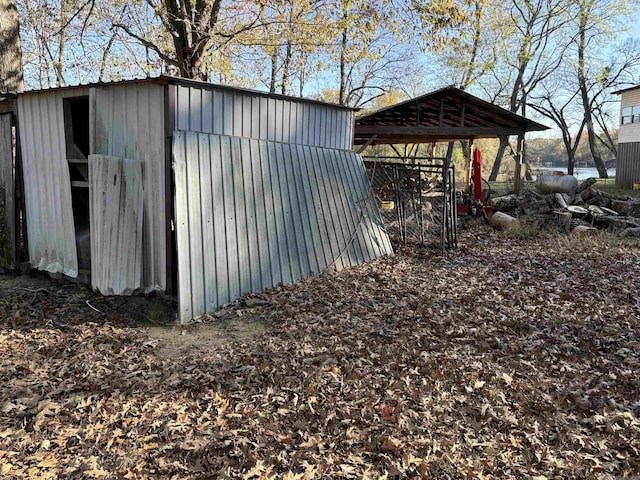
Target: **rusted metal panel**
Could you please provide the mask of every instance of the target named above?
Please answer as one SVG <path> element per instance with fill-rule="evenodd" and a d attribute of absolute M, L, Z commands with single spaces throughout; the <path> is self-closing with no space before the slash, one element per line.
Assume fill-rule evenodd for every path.
<path fill-rule="evenodd" d="M 179 131 L 192 131 L 257 139 L 347 150 L 351 149 L 353 114 L 352 110 L 308 100 L 269 96 L 255 92 L 240 90 L 233 90 L 215 85 L 199 86 L 178 85 L 176 92 L 175 124 Z"/>
<path fill-rule="evenodd" d="M 635 183 L 640 183 L 640 142 L 635 142 L 633 143 L 620 143 L 618 146 L 618 155 L 616 167 L 616 184 L 628 187 L 632 186 Z"/>
<path fill-rule="evenodd" d="M 18 113 L 21 151 L 23 160 L 28 241 L 30 259 L 31 265 L 35 268 L 55 273 L 62 273 L 71 277 L 77 277 L 78 271 L 75 231 L 71 199 L 71 185 L 65 149 L 63 98 L 88 94 L 87 89 L 66 89 L 61 91 L 45 91 L 18 97 Z"/>
<path fill-rule="evenodd" d="M 370 191 L 368 180 L 360 156 L 350 151 L 193 132 L 175 131 L 173 153 L 176 184 L 176 218 L 179 282 L 179 318 L 183 322 L 231 301 L 246 293 L 260 291 L 278 284 L 295 282 L 333 267 L 338 269 L 356 265 L 393 252 Z"/>
<path fill-rule="evenodd" d="M 143 249 L 142 287 L 144 291 L 161 290 L 166 288 L 167 257 L 166 210 L 165 191 L 166 187 L 165 170 L 165 88 L 161 85 L 150 83 L 133 83 L 129 84 L 117 84 L 90 90 L 95 111 L 94 150 L 96 154 L 142 161 L 144 190 Z M 175 120 L 181 122 L 188 127 L 190 122 L 189 117 L 181 117 Z M 180 90 L 186 88 L 176 87 Z"/>
<path fill-rule="evenodd" d="M 89 162 L 91 250 L 92 262 L 91 279 L 92 287 L 97 289 L 104 295 L 130 295 L 141 288 L 142 273 L 143 199 L 142 161 L 99 155 L 89 155 Z"/>
<path fill-rule="evenodd" d="M 15 227 L 15 186 L 14 163 L 12 129 L 12 114 L 0 114 L 0 267 L 11 269 L 16 268 L 16 244 L 15 240 L 16 236 Z"/>

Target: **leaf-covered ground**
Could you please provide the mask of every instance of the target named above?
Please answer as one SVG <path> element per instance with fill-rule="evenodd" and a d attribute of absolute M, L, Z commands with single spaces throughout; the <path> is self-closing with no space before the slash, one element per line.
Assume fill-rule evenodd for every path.
<path fill-rule="evenodd" d="M 462 236 L 460 249 L 443 258 L 413 250 L 351 270 L 280 288 L 257 296 L 269 303 L 239 301 L 200 326 L 171 332 L 127 327 L 91 315 L 95 323 L 53 321 L 43 313 L 40 327 L 33 323 L 39 300 L 15 296 L 16 289 L 0 282 L 0 325 L 0 477 L 5 478 L 347 478 L 467 479 L 484 478 L 613 478 L 640 474 L 640 248 L 599 237 L 595 239 L 550 237 L 522 240 L 482 229 Z M 233 325 L 245 325 L 236 335 Z"/>

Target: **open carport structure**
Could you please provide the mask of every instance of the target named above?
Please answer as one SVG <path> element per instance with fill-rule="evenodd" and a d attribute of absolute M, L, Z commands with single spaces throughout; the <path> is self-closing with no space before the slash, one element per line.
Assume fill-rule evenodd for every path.
<path fill-rule="evenodd" d="M 455 224 L 456 220 L 455 173 L 451 164 L 454 141 L 466 142 L 467 159 L 471 159 L 474 139 L 518 136 L 516 152 L 516 191 L 519 187 L 522 145 L 525 133 L 532 131 L 544 131 L 547 127 L 470 94 L 460 89 L 450 86 L 361 116 L 356 119 L 354 131 L 354 145 L 362 152 L 370 145 L 391 145 L 398 157 L 365 157 L 373 183 L 388 225 L 399 226 L 398 232 L 402 240 L 406 242 L 411 230 L 406 222 L 414 222 L 413 233 L 423 245 L 429 232 L 439 237 L 441 250 L 456 247 Z M 395 145 L 422 144 L 434 144 L 448 141 L 449 147 L 446 156 L 441 158 L 402 155 Z M 465 168 L 465 191 L 469 186 L 469 168 Z M 435 171 L 437 178 L 432 177 Z"/>

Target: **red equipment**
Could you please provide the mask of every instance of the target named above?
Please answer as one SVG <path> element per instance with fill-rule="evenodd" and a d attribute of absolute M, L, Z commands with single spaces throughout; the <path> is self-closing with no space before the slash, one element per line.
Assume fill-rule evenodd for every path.
<path fill-rule="evenodd" d="M 482 182 L 481 169 L 482 157 L 480 149 L 476 147 L 473 153 L 472 175 L 473 183 L 473 197 L 474 201 L 480 202 L 482 199 Z"/>
<path fill-rule="evenodd" d="M 484 206 L 482 202 L 483 191 L 482 186 L 482 175 L 481 171 L 482 157 L 481 150 L 477 147 L 475 147 L 472 154 L 471 175 L 471 180 L 470 191 L 463 194 L 464 202 L 458 205 L 457 209 L 459 214 L 466 214 L 478 217 L 485 217 L 493 209 L 490 207 Z M 471 197 L 471 190 L 473 191 L 473 195 Z"/>

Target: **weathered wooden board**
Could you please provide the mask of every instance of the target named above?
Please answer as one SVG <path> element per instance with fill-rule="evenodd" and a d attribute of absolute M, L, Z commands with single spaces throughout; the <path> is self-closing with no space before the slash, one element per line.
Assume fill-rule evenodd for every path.
<path fill-rule="evenodd" d="M 103 155 L 89 155 L 91 254 L 92 260 L 91 278 L 92 286 L 104 295 L 130 295 L 142 287 L 143 231 L 143 202 L 144 198 L 142 168 L 142 162 Z"/>
<path fill-rule="evenodd" d="M 338 269 L 356 265 L 393 252 L 388 237 L 381 225 L 380 216 L 370 191 L 369 184 L 360 156 L 349 151 L 202 133 L 175 131 L 173 153 L 176 194 L 176 224 L 178 263 L 179 318 L 184 323 L 205 312 L 212 311 L 246 293 L 256 292 L 283 283 L 295 282 L 333 267 Z"/>

